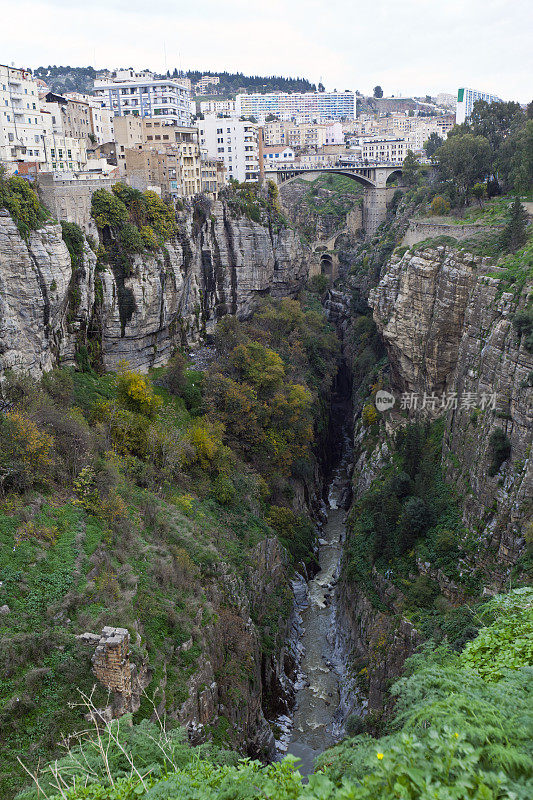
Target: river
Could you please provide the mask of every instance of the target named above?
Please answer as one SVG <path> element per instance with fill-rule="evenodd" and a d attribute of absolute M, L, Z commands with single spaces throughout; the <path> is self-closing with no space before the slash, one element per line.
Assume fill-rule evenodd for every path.
<path fill-rule="evenodd" d="M 345 531 L 345 498 L 350 484 L 351 466 L 351 446 L 347 430 L 343 428 L 339 443 L 340 457 L 332 473 L 328 493 L 327 520 L 320 534 L 319 545 L 319 572 L 307 583 L 302 579 L 294 582 L 295 597 L 300 617 L 300 644 L 301 658 L 293 716 L 279 745 L 279 755 L 290 754 L 300 759 L 299 769 L 302 774 L 310 774 L 313 770 L 315 757 L 343 737 L 343 716 L 340 700 L 340 682 L 344 670 L 335 646 L 336 630 L 336 589 Z"/>

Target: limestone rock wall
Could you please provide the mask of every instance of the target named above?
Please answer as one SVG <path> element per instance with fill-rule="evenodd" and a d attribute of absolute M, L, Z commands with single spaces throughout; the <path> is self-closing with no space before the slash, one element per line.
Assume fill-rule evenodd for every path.
<path fill-rule="evenodd" d="M 532 516 L 533 472 L 531 449 L 533 438 L 533 405 L 532 392 L 533 356 L 518 337 L 512 323 L 513 315 L 525 307 L 527 291 L 516 295 L 502 290 L 497 269 L 487 260 L 445 247 L 436 247 L 392 257 L 369 299 L 377 325 L 385 341 L 391 365 L 392 382 L 396 389 L 419 394 L 455 394 L 457 398 L 447 411 L 443 454 L 449 481 L 455 485 L 462 501 L 464 521 L 479 539 L 480 561 L 496 562 L 499 570 L 493 576 L 494 589 L 500 588 L 508 578 L 509 570 L 524 550 L 524 531 Z M 492 456 L 491 435 L 498 429 L 502 430 L 511 444 L 511 454 L 493 477 L 488 474 Z M 443 413 L 437 405 L 436 413 Z"/>
<path fill-rule="evenodd" d="M 166 362 L 175 344 L 194 345 L 202 335 L 212 331 L 217 320 L 228 312 L 243 318 L 250 314 L 258 298 L 266 294 L 278 296 L 296 294 L 308 273 L 312 256 L 292 228 L 275 232 L 244 217 L 236 220 L 223 202 L 204 201 L 179 213 L 179 234 L 160 251 L 131 257 L 128 277 L 121 274 L 116 267 L 96 265 L 96 256 L 86 242 L 83 267 L 74 274 L 59 224 L 51 224 L 31 233 L 28 242 L 23 239 L 7 212 L 0 210 L 0 374 L 10 367 L 39 374 L 58 363 L 72 363 L 79 347 L 86 347 L 99 358 L 103 367 L 112 369 L 123 358 L 134 368 L 143 370 Z"/>

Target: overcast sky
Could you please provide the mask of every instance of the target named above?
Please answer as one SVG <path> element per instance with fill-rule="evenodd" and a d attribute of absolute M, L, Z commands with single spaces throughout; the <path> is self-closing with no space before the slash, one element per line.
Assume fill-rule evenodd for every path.
<path fill-rule="evenodd" d="M 532 0 L 323 0 L 153 0 L 49 0 L 0 0 L 0 63 L 34 67 L 51 64 L 104 67 L 130 66 L 161 71 L 167 68 L 240 71 L 249 74 L 276 74 L 308 77 L 313 83 L 321 79 L 328 89 L 356 89 L 368 94 L 379 83 L 387 95 L 455 92 L 460 85 L 488 91 L 503 98 L 529 102 L 533 96 L 533 4 Z"/>

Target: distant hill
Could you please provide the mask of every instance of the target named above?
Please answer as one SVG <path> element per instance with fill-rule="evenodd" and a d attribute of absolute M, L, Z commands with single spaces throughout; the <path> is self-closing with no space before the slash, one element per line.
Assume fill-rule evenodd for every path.
<path fill-rule="evenodd" d="M 316 89 L 316 85 L 303 78 L 286 78 L 278 76 L 246 76 L 242 73 L 188 71 L 184 73 L 180 73 L 175 69 L 166 73 L 167 76 L 177 77 L 181 74 L 189 78 L 194 85 L 204 75 L 219 75 L 220 83 L 216 88 L 216 94 L 211 95 L 223 98 L 228 98 L 233 96 L 240 90 L 265 93 L 275 91 L 295 92 L 300 91 L 312 91 Z M 40 67 L 33 71 L 36 78 L 40 78 L 46 82 L 52 90 L 60 93 L 73 91 L 84 92 L 92 92 L 96 70 L 92 67 L 50 66 Z"/>
<path fill-rule="evenodd" d="M 82 67 L 60 66 L 52 65 L 54 66 L 40 67 L 33 71 L 34 77 L 39 78 L 46 82 L 50 89 L 58 93 L 71 92 L 91 93 L 93 90 L 94 79 L 96 75 L 96 70 L 92 67 Z"/>

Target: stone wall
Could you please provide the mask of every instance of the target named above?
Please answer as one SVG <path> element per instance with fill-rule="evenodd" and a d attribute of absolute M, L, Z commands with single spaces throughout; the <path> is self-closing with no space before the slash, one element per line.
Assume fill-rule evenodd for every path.
<path fill-rule="evenodd" d="M 107 178 L 73 177 L 69 179 L 56 180 L 53 173 L 40 173 L 38 177 L 37 186 L 38 193 L 42 203 L 51 213 L 54 219 L 77 223 L 86 233 L 97 237 L 97 232 L 91 216 L 91 200 L 93 192 L 100 188 L 110 189 L 117 179 Z"/>
<path fill-rule="evenodd" d="M 411 219 L 407 230 L 404 236 L 402 244 L 410 247 L 417 243 L 425 240 L 442 236 L 448 236 L 460 241 L 481 233 L 494 233 L 501 229 L 501 226 L 491 226 L 476 224 L 453 224 L 434 220 L 418 219 Z"/>

